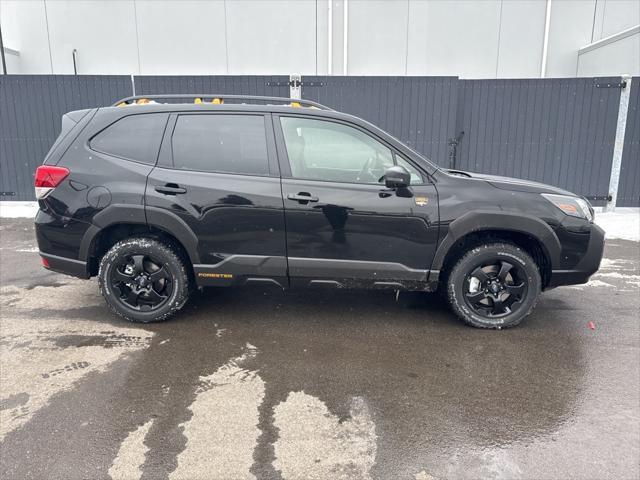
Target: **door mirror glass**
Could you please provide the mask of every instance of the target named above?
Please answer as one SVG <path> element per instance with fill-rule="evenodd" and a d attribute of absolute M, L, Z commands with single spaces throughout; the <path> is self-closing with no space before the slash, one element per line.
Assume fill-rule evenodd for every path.
<path fill-rule="evenodd" d="M 386 169 L 384 176 L 385 184 L 387 188 L 401 188 L 409 186 L 411 181 L 411 175 L 409 171 L 404 167 L 400 165 L 396 165 Z"/>

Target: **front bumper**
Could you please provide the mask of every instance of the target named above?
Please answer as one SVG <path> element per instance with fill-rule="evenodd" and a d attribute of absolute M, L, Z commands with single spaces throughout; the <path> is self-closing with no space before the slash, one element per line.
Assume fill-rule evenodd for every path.
<path fill-rule="evenodd" d="M 585 253 L 577 264 L 571 270 L 552 270 L 550 281 L 547 287 L 548 289 L 564 285 L 582 284 L 587 283 L 589 279 L 599 268 L 603 254 L 605 239 L 605 231 L 594 223 L 591 227 L 589 242 Z"/>

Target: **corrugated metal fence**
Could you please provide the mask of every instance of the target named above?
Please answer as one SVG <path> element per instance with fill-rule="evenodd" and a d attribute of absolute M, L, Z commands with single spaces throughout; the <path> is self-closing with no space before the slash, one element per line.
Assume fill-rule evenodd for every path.
<path fill-rule="evenodd" d="M 131 94 L 131 78 L 127 76 L 19 75 L 0 75 L 0 200 L 35 200 L 33 185 L 33 174 L 37 166 L 41 164 L 46 154 L 60 132 L 62 115 L 69 111 L 111 104 L 114 100 Z"/>
<path fill-rule="evenodd" d="M 617 201 L 617 206 L 627 207 L 640 205 L 640 96 L 640 77 L 633 77 L 629 103 L 622 161 L 619 187 Z"/>
<path fill-rule="evenodd" d="M 366 119 L 391 133 L 442 166 L 543 181 L 594 198 L 607 197 L 620 94 L 620 88 L 604 87 L 619 82 L 619 78 L 599 79 L 590 78 L 529 80 L 460 80 L 454 77 L 328 77 L 304 76 L 302 82 L 302 97 Z M 58 134 L 62 114 L 70 110 L 110 104 L 119 98 L 135 94 L 188 93 L 208 93 L 289 96 L 289 76 L 65 76 L 7 75 L 0 79 L 0 199 L 33 200 L 32 175 Z M 633 80 L 619 194 L 619 205 L 640 206 L 638 147 L 640 122 L 639 95 L 640 79 Z"/>
<path fill-rule="evenodd" d="M 592 197 L 606 197 L 608 192 L 621 88 L 603 87 L 619 82 L 619 78 L 604 79 L 575 78 L 569 79 L 527 80 L 462 80 L 459 92 L 462 114 L 458 120 L 457 131 L 465 131 L 455 167 L 465 170 L 530 179 L 559 186 L 571 191 Z"/>

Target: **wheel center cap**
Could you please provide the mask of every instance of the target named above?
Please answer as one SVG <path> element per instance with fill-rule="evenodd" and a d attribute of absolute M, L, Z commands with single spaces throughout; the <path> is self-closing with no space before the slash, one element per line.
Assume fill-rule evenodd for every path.
<path fill-rule="evenodd" d="M 498 284 L 494 282 L 494 284 L 493 282 L 490 288 L 494 294 L 498 292 L 500 289 L 499 285 Z"/>
<path fill-rule="evenodd" d="M 138 277 L 137 282 L 140 287 L 142 287 L 146 286 L 147 282 L 147 278 L 143 276 L 139 276 L 141 277 Z"/>

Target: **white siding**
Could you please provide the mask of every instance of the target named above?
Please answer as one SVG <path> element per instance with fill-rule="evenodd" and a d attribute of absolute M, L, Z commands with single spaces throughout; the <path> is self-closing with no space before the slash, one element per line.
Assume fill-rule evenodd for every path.
<path fill-rule="evenodd" d="M 518 1 L 503 1 L 502 8 L 497 76 L 499 78 L 527 78 L 540 76 L 545 22 L 546 3 L 539 0 L 522 0 Z"/>
<path fill-rule="evenodd" d="M 290 0 L 276 0 L 267 2 L 260 0 L 226 1 L 227 29 L 227 48 L 230 74 L 271 74 L 294 73 L 312 74 L 316 72 L 315 2 Z"/>
<path fill-rule="evenodd" d="M 604 15 L 599 37 L 593 39 L 595 41 L 607 37 L 634 26 L 640 24 L 640 1 L 636 0 L 598 0 L 598 2 L 604 2 Z"/>
<path fill-rule="evenodd" d="M 412 1 L 409 22 L 409 31 L 417 36 L 409 39 L 408 71 L 409 75 L 457 75 L 467 78 L 491 78 L 496 76 L 498 39 L 500 15 L 500 0 L 477 1 L 473 0 L 461 0 L 454 2 L 436 0 L 422 3 Z"/>
<path fill-rule="evenodd" d="M 0 17 L 6 47 L 19 50 L 20 56 L 7 55 L 9 73 L 73 73 L 72 50 L 77 49 L 79 74 L 325 74 L 328 70 L 328 6 L 333 5 L 332 74 L 343 75 L 344 21 L 344 0 L 234 0 L 218 1 L 138 0 L 100 1 L 80 0 L 0 0 Z M 546 0 L 348 0 L 348 75 L 448 75 L 469 78 L 523 78 L 539 76 L 541 68 Z M 547 72 L 548 77 L 569 77 L 585 74 L 584 60 L 578 65 L 578 50 L 586 45 L 640 23 L 640 0 L 552 0 Z M 624 72 L 639 75 L 636 59 L 625 56 L 622 49 L 611 56 L 599 56 L 599 70 L 614 75 L 624 66 Z"/>
<path fill-rule="evenodd" d="M 46 2 L 50 41 L 54 73 L 73 73 L 72 49 L 77 49 L 78 73 L 127 74 L 139 72 L 138 62 L 135 15 L 133 1 L 122 2 L 81 0 L 82 1 L 50 1 Z"/>
<path fill-rule="evenodd" d="M 183 1 L 179 3 L 157 0 L 153 1 L 136 2 L 141 74 L 151 75 L 166 74 L 174 71 L 179 73 L 186 72 L 197 75 L 227 74 L 227 58 L 224 3 L 220 2 Z"/>
<path fill-rule="evenodd" d="M 2 24 L 2 33 L 5 46 L 19 51 L 19 58 L 12 55 L 6 55 L 8 72 L 30 74 L 53 73 L 51 67 L 45 12 L 42 2 L 28 2 L 17 0 L 0 0 L 0 20 Z"/>
<path fill-rule="evenodd" d="M 348 4 L 349 11 L 348 16 L 349 23 L 348 38 L 348 74 L 353 75 L 404 75 L 406 71 L 407 43 L 408 0 L 363 2 L 351 0 Z"/>
<path fill-rule="evenodd" d="M 630 73 L 637 75 L 640 70 L 640 34 L 635 34 L 584 53 L 579 56 L 578 71 L 578 76 L 601 76 L 618 75 Z M 632 66 L 630 70 L 629 66 L 630 62 Z"/>
<path fill-rule="evenodd" d="M 572 77 L 577 75 L 577 49 L 591 42 L 595 4 L 595 0 L 582 0 L 578 1 L 568 0 L 553 0 L 552 4 L 547 65 L 547 77 Z"/>

